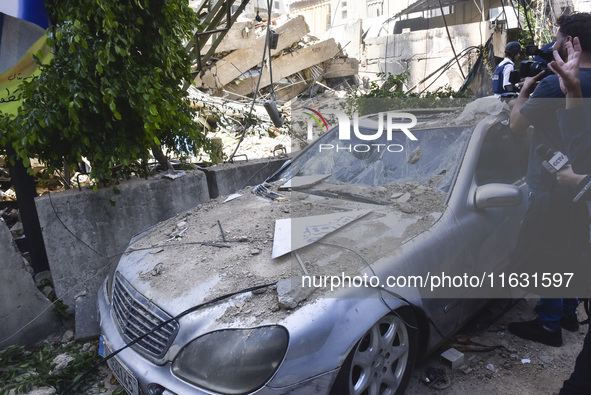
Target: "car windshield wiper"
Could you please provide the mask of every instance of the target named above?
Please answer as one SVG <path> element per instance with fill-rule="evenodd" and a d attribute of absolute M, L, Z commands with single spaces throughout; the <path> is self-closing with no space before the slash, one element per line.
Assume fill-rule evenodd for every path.
<path fill-rule="evenodd" d="M 381 205 L 390 205 L 390 203 L 376 200 L 361 195 L 355 194 L 348 192 L 333 192 L 316 190 L 304 189 L 297 189 L 298 192 L 308 193 L 308 194 L 325 197 L 328 197 L 336 199 L 342 199 L 349 200 L 366 203 Z"/>

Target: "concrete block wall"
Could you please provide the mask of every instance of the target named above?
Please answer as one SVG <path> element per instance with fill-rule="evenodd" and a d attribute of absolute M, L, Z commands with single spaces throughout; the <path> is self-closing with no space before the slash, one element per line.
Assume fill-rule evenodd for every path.
<path fill-rule="evenodd" d="M 259 184 L 281 167 L 288 158 L 256 160 L 219 165 L 203 170 L 188 171 L 185 175 L 172 179 L 160 176 L 147 179 L 138 179 L 122 182 L 119 195 L 108 187 L 95 192 L 89 189 L 64 191 L 38 197 L 36 203 L 56 294 L 75 315 L 76 337 L 82 339 L 98 336 L 99 332 L 97 317 L 96 300 L 98 289 L 134 235 L 162 221 L 184 212 L 212 198 L 227 195 L 245 187 Z M 24 269 L 23 259 L 14 246 L 10 232 L 4 223 L 0 223 L 0 317 L 4 323 L 0 328 L 0 349 L 12 344 L 30 345 L 60 328 L 60 319 L 52 312 L 50 302 L 35 286 L 31 274 Z"/>
<path fill-rule="evenodd" d="M 43 196 L 36 199 L 36 203 L 56 294 L 75 314 L 76 338 L 81 339 L 97 336 L 99 332 L 96 304 L 97 292 L 110 270 L 118 261 L 132 236 L 162 221 L 191 209 L 211 198 L 230 194 L 237 190 L 260 183 L 277 170 L 287 159 L 258 160 L 213 166 L 204 171 L 197 170 L 188 172 L 182 177 L 171 179 L 161 177 L 123 182 L 118 188 L 121 192 L 116 195 L 110 187 L 95 192 L 88 190 L 71 190 Z M 113 206 L 110 199 L 116 201 Z"/>
<path fill-rule="evenodd" d="M 88 189 L 80 191 L 72 190 L 42 196 L 36 199 L 36 203 L 56 294 L 67 306 L 76 307 L 76 336 L 80 339 L 98 335 L 98 323 L 96 319 L 96 294 L 111 266 L 115 264 L 133 235 L 164 220 L 186 211 L 209 199 L 206 178 L 202 171 L 191 171 L 181 177 L 173 179 L 164 178 L 138 179 L 127 181 L 118 186 L 120 193 L 116 195 L 111 188 L 102 189 L 97 192 Z"/>

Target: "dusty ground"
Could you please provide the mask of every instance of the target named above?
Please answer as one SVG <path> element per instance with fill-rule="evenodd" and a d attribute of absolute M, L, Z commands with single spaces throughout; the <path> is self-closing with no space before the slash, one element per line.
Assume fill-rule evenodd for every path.
<path fill-rule="evenodd" d="M 439 355 L 449 347 L 445 347 L 418 365 L 413 374 L 410 385 L 405 394 L 410 395 L 445 394 L 453 395 L 484 394 L 523 395 L 556 394 L 562 386 L 562 382 L 570 376 L 576 357 L 581 349 L 588 325 L 581 326 L 578 332 L 563 331 L 564 346 L 557 348 L 521 339 L 509 333 L 506 329 L 508 322 L 533 319 L 535 315 L 533 308 L 537 300 L 532 299 L 518 301 L 513 308 L 485 329 L 472 326 L 467 327 L 463 331 L 472 333 L 473 344 L 478 344 L 497 347 L 488 351 L 463 351 L 467 364 L 471 370 L 466 373 L 459 370 L 452 371 L 440 361 Z M 436 383 L 430 387 L 423 382 L 425 372 L 431 368 L 442 369 L 449 379 L 447 383 Z M 580 304 L 578 312 L 579 321 L 586 317 Z M 452 345 L 459 349 L 467 344 L 456 343 Z M 491 316 L 490 310 L 484 312 L 482 316 Z M 529 359 L 529 363 L 522 361 Z"/>

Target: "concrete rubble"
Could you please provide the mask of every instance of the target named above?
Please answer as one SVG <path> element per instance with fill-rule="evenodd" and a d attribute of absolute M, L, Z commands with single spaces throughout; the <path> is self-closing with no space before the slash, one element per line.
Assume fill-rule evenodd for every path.
<path fill-rule="evenodd" d="M 338 43 L 332 38 L 325 40 L 319 40 L 309 34 L 310 29 L 301 15 L 293 18 L 281 18 L 273 21 L 272 29 L 279 34 L 277 48 L 271 51 L 271 69 L 268 61 L 261 72 L 260 66 L 266 39 L 266 23 L 255 25 L 251 22 L 243 22 L 234 24 L 228 34 L 217 49 L 214 61 L 202 70 L 195 80 L 197 88 L 212 95 L 237 100 L 253 95 L 257 87 L 263 93 L 267 93 L 271 82 L 271 71 L 278 101 L 288 101 L 315 85 L 322 87 L 334 88 L 345 81 L 350 81 L 350 85 L 357 85 L 358 63 L 357 59 L 347 57 Z M 208 48 L 203 48 L 202 53 L 206 52 Z"/>

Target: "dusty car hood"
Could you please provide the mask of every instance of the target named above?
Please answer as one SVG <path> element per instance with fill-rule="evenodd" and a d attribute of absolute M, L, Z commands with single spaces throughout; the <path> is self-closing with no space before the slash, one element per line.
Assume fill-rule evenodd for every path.
<path fill-rule="evenodd" d="M 437 204 L 421 204 L 420 195 L 426 196 L 435 193 L 427 188 L 411 185 L 393 192 L 381 186 L 378 204 L 327 197 L 324 189 L 321 197 L 307 192 L 277 191 L 277 186 L 270 187 L 287 198 L 280 201 L 267 199 L 253 193 L 253 187 L 242 190 L 239 198 L 224 202 L 225 197 L 210 201 L 191 211 L 162 223 L 134 240 L 122 258 L 118 270 L 138 291 L 172 315 L 176 315 L 186 309 L 214 298 L 254 286 L 273 283 L 305 274 L 320 275 L 348 273 L 355 276 L 368 265 L 386 256 L 395 255 L 403 243 L 430 228 L 440 217 L 444 209 L 441 196 L 437 195 Z M 308 217 L 314 217 L 314 232 L 322 227 L 322 218 L 332 221 L 308 246 L 298 249 L 297 254 L 287 253 L 272 259 L 273 241 L 285 243 L 285 237 L 275 237 L 276 222 L 291 218 L 305 224 Z M 302 232 L 310 232 L 310 227 L 291 225 L 293 248 Z M 326 290 L 317 290 L 303 297 L 311 300 Z"/>

